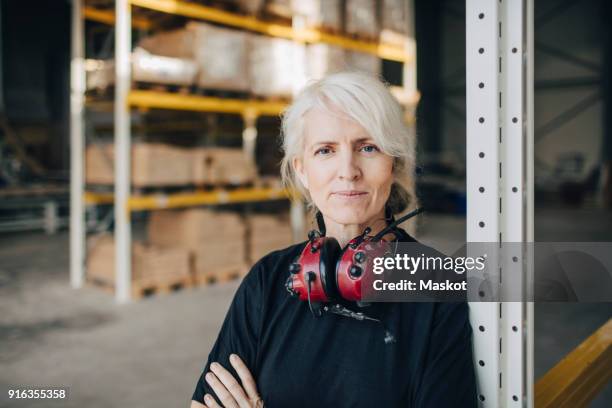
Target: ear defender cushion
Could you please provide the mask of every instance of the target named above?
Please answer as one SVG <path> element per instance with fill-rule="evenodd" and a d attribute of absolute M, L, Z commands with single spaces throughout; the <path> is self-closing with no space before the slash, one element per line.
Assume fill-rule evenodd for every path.
<path fill-rule="evenodd" d="M 336 279 L 336 267 L 342 252 L 342 248 L 336 239 L 329 237 L 325 237 L 323 240 L 320 255 L 320 274 L 324 290 L 329 300 L 334 300 L 338 299 L 339 295 Z"/>

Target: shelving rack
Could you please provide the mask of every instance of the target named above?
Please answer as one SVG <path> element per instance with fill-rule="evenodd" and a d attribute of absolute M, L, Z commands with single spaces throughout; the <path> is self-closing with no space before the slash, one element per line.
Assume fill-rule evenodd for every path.
<path fill-rule="evenodd" d="M 266 22 L 250 16 L 241 15 L 198 4 L 175 0 L 116 0 L 114 11 L 85 6 L 82 0 L 74 0 L 72 22 L 71 105 L 71 264 L 71 285 L 76 288 L 83 286 L 85 275 L 85 252 L 86 234 L 84 222 L 85 204 L 113 203 L 115 212 L 116 272 L 116 301 L 122 303 L 130 301 L 131 269 L 131 212 L 136 211 L 218 204 L 286 199 L 289 193 L 281 189 L 269 188 L 249 188 L 240 190 L 131 196 L 130 165 L 131 138 L 130 115 L 131 108 L 183 110 L 204 112 L 239 114 L 244 121 L 243 146 L 247 153 L 253 154 L 257 135 L 256 121 L 259 116 L 278 116 L 285 107 L 285 103 L 273 100 L 246 100 L 131 89 L 130 57 L 132 28 L 147 30 L 155 26 L 146 16 L 132 15 L 134 8 L 185 17 L 303 43 L 325 43 L 356 51 L 373 54 L 381 58 L 403 63 L 404 88 L 416 95 L 415 48 L 413 41 L 400 45 L 358 40 L 345 36 L 331 34 L 314 29 L 301 27 L 299 18 L 290 25 Z M 84 18 L 115 26 L 115 86 L 114 105 L 115 181 L 114 194 L 85 192 L 84 175 L 84 112 L 86 105 L 84 59 Z M 299 236 L 304 227 L 303 203 L 291 202 L 291 220 L 293 229 Z"/>

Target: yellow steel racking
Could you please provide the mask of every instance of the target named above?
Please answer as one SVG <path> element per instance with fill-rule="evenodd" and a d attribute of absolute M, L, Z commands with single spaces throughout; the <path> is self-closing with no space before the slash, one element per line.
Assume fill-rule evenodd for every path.
<path fill-rule="evenodd" d="M 216 190 L 208 192 L 132 195 L 129 175 L 130 163 L 130 108 L 146 109 L 150 108 L 238 114 L 245 120 L 244 137 L 245 149 L 253 151 L 257 132 L 255 122 L 259 116 L 275 116 L 280 114 L 286 106 L 285 102 L 273 100 L 246 100 L 131 89 L 129 60 L 132 28 L 147 30 L 154 28 L 153 22 L 140 16 L 132 16 L 133 7 L 210 22 L 304 43 L 326 43 L 348 49 L 376 55 L 381 58 L 404 63 L 404 72 L 414 72 L 414 47 L 358 40 L 345 36 L 331 34 L 311 28 L 300 28 L 262 21 L 258 19 L 180 0 L 115 0 L 115 12 L 84 6 L 83 0 L 74 0 L 73 5 L 73 18 L 71 80 L 71 169 L 71 283 L 73 287 L 81 287 L 84 280 L 85 249 L 84 204 L 113 203 L 115 212 L 116 266 L 116 300 L 121 303 L 130 301 L 131 271 L 131 229 L 130 212 L 136 211 L 218 204 L 288 199 L 291 192 L 278 188 L 246 188 L 229 191 Z M 85 105 L 104 110 L 114 109 L 115 137 L 115 194 L 84 192 L 84 138 L 83 113 Z M 115 26 L 115 45 L 116 79 L 114 101 L 113 105 L 85 98 L 84 47 L 84 18 Z M 298 235 L 304 225 L 302 202 L 293 202 L 291 209 L 293 227 Z"/>

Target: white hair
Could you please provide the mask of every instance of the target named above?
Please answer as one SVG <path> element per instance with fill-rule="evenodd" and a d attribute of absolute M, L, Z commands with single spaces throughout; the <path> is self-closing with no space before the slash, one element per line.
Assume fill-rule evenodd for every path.
<path fill-rule="evenodd" d="M 394 157 L 393 171 L 394 179 L 389 197 L 386 203 L 393 215 L 403 213 L 416 207 L 417 203 L 415 188 L 415 137 L 413 132 L 405 125 L 403 109 L 384 83 L 371 75 L 359 72 L 339 72 L 327 76 L 310 84 L 301 91 L 282 115 L 281 133 L 284 156 L 281 162 L 281 175 L 284 186 L 297 193 L 293 199 L 305 198 L 310 209 L 315 209 L 311 197 L 297 177 L 293 163 L 293 159 L 302 155 L 305 147 L 303 134 L 305 114 L 313 108 L 318 107 L 329 111 L 340 110 L 361 125 L 384 153 Z"/>

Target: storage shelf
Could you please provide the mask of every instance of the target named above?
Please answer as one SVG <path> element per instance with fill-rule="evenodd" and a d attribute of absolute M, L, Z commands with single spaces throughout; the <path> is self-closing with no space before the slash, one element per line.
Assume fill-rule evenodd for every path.
<path fill-rule="evenodd" d="M 285 199 L 289 197 L 289 191 L 281 188 L 245 188 L 233 190 L 216 190 L 204 192 L 186 193 L 178 193 L 168 194 L 160 193 L 137 196 L 131 196 L 128 201 L 128 206 L 131 211 L 136 211 L 190 207 L 202 205 L 228 204 L 237 203 L 269 201 Z M 85 192 L 85 199 L 86 203 L 91 205 L 96 204 L 112 204 L 115 196 L 111 193 L 105 193 Z"/>
<path fill-rule="evenodd" d="M 330 34 L 313 28 L 295 29 L 288 25 L 266 22 L 253 17 L 233 13 L 198 4 L 175 0 L 128 0 L 131 5 L 151 10 L 215 23 L 256 32 L 270 36 L 308 43 L 325 43 L 352 50 L 376 55 L 384 59 L 407 63 L 414 63 L 413 56 L 406 52 L 404 48 L 396 44 L 386 44 L 373 41 L 367 41 L 354 39 L 347 36 Z M 86 6 L 84 16 L 89 19 L 109 24 L 114 24 L 115 18 L 113 13 L 103 10 L 97 10 Z M 147 29 L 151 27 L 150 21 L 134 17 L 133 22 L 135 27 Z"/>
<path fill-rule="evenodd" d="M 128 104 L 133 107 L 144 108 L 151 108 L 194 111 L 241 114 L 245 116 L 277 116 L 286 108 L 287 103 L 279 101 L 251 100 L 247 100 L 190 95 L 168 92 L 141 90 L 131 90 L 128 95 Z"/>
<path fill-rule="evenodd" d="M 94 21 L 105 24 L 111 25 L 115 25 L 115 16 L 114 11 L 108 10 L 99 9 L 92 7 L 85 6 L 83 9 L 83 17 L 88 20 Z M 142 18 L 136 17 L 132 17 L 132 25 L 137 28 L 145 30 L 151 29 L 152 24 L 149 20 Z"/>

